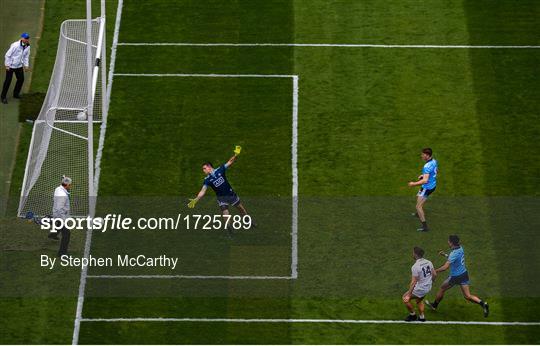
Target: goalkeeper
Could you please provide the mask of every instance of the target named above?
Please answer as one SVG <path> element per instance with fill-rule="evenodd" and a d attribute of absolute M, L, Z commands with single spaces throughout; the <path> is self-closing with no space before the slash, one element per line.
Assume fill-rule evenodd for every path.
<path fill-rule="evenodd" d="M 188 208 L 194 208 L 196 204 L 205 194 L 209 186 L 213 189 L 216 194 L 218 203 L 223 215 L 230 215 L 229 209 L 229 205 L 235 206 L 239 211 L 241 215 L 247 215 L 247 212 L 240 199 L 229 183 L 226 177 L 226 171 L 236 160 L 242 149 L 240 146 L 235 146 L 234 155 L 224 164 L 215 169 L 212 164 L 213 163 L 207 162 L 203 163 L 202 168 L 203 171 L 206 176 L 202 187 L 197 196 L 188 203 Z"/>

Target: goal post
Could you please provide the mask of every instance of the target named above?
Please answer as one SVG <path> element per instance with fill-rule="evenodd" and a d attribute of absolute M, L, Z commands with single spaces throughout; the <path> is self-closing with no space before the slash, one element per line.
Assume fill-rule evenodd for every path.
<path fill-rule="evenodd" d="M 40 112 L 33 126 L 32 137 L 28 154 L 18 210 L 18 215 L 22 217 L 30 212 L 37 216 L 50 215 L 52 211 L 54 189 L 60 184 L 62 175 L 71 176 L 73 183 L 70 199 L 72 216 L 87 216 L 93 213 L 92 205 L 95 201 L 95 192 L 93 188 L 94 167 L 93 134 L 100 130 L 100 124 L 107 107 L 104 74 L 105 65 L 99 63 L 105 55 L 105 17 L 91 19 L 89 27 L 86 20 L 66 20 L 61 25 L 56 59 L 46 96 Z M 88 36 L 91 36 L 92 45 L 88 45 Z"/>

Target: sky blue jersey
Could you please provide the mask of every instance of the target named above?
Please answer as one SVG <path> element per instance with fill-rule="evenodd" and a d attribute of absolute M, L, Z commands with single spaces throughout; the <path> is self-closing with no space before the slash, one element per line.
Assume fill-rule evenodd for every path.
<path fill-rule="evenodd" d="M 428 183 L 422 184 L 422 188 L 428 189 L 430 190 L 435 188 L 437 183 L 438 162 L 434 159 L 433 158 L 428 161 L 424 165 L 422 170 L 422 174 L 429 174 L 429 178 L 427 182 Z"/>
<path fill-rule="evenodd" d="M 464 251 L 462 247 L 460 245 L 460 247 L 453 249 L 450 253 L 448 257 L 448 262 L 450 262 L 450 276 L 458 276 L 466 272 L 467 270 L 465 264 L 465 260 Z"/>

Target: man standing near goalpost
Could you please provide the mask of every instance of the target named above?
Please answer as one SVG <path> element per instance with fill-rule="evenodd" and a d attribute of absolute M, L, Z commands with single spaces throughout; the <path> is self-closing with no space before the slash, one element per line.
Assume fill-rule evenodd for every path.
<path fill-rule="evenodd" d="M 64 220 L 70 216 L 70 191 L 72 183 L 72 179 L 66 176 L 62 176 L 61 185 L 56 188 L 54 192 L 53 209 L 53 218 L 64 219 Z M 68 247 L 70 239 L 70 230 L 64 226 L 60 231 L 62 236 L 58 253 L 58 257 L 60 257 L 67 254 Z M 55 232 L 53 233 L 51 232 L 48 237 L 57 240 L 59 235 Z"/>
<path fill-rule="evenodd" d="M 229 205 L 235 206 L 239 211 L 242 216 L 247 215 L 247 212 L 240 199 L 229 183 L 226 177 L 226 171 L 236 160 L 241 151 L 241 146 L 235 146 L 234 155 L 224 164 L 215 169 L 211 162 L 206 162 L 202 165 L 202 169 L 206 176 L 202 187 L 200 191 L 194 199 L 190 199 L 188 206 L 190 208 L 194 208 L 196 204 L 205 194 L 209 185 L 213 189 L 216 194 L 218 204 L 224 216 L 230 215 Z"/>
<path fill-rule="evenodd" d="M 424 148 L 421 153 L 421 157 L 425 162 L 423 167 L 422 174 L 418 177 L 418 181 L 408 183 L 409 187 L 421 186 L 420 190 L 417 194 L 416 213 L 412 214 L 419 218 L 422 224 L 421 228 L 418 228 L 417 231 L 426 232 L 429 230 L 423 209 L 423 207 L 429 195 L 435 191 L 437 183 L 438 163 L 432 156 L 432 148 Z"/>
<path fill-rule="evenodd" d="M 19 40 L 11 44 L 5 55 L 5 64 L 6 74 L 1 94 L 1 102 L 7 105 L 7 94 L 14 74 L 16 75 L 17 81 L 13 93 L 13 98 L 19 99 L 21 90 L 24 82 L 24 71 L 29 70 L 30 45 L 29 41 L 30 37 L 28 33 L 24 32 Z"/>

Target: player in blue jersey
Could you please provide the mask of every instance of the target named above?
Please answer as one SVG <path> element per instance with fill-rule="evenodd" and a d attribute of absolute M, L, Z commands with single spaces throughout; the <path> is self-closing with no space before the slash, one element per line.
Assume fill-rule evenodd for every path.
<path fill-rule="evenodd" d="M 470 293 L 468 272 L 465 263 L 464 251 L 460 243 L 459 237 L 456 235 L 450 235 L 448 239 L 448 245 L 450 246 L 451 250 L 450 254 L 447 254 L 442 251 L 439 252 L 440 255 L 448 258 L 444 265 L 437 269 L 436 272 L 439 273 L 450 269 L 450 276 L 444 282 L 437 293 L 435 301 L 431 303 L 427 300 L 425 304 L 435 311 L 443 298 L 446 291 L 456 285 L 460 286 L 464 298 L 469 301 L 480 305 L 483 309 L 484 317 L 488 317 L 489 313 L 489 308 L 488 303 L 476 296 Z"/>
<path fill-rule="evenodd" d="M 423 207 L 429 195 L 431 195 L 435 190 L 437 185 L 438 163 L 433 157 L 431 148 L 424 148 L 421 153 L 421 157 L 425 162 L 422 170 L 422 174 L 419 176 L 417 181 L 408 183 L 408 187 L 422 186 L 417 194 L 416 213 L 412 214 L 420 219 L 422 226 L 416 230 L 425 232 L 429 230 L 424 213 Z"/>
<path fill-rule="evenodd" d="M 229 183 L 226 176 L 226 171 L 236 160 L 241 151 L 241 146 L 236 146 L 233 156 L 224 164 L 216 168 L 213 167 L 212 163 L 208 162 L 203 163 L 202 168 L 203 171 L 206 176 L 201 189 L 197 196 L 188 203 L 188 208 L 194 208 L 196 204 L 205 194 L 208 188 L 209 187 L 213 189 L 216 195 L 218 203 L 223 215 L 230 215 L 229 209 L 229 205 L 235 206 L 239 211 L 241 215 L 247 215 L 247 212 L 240 199 Z"/>

